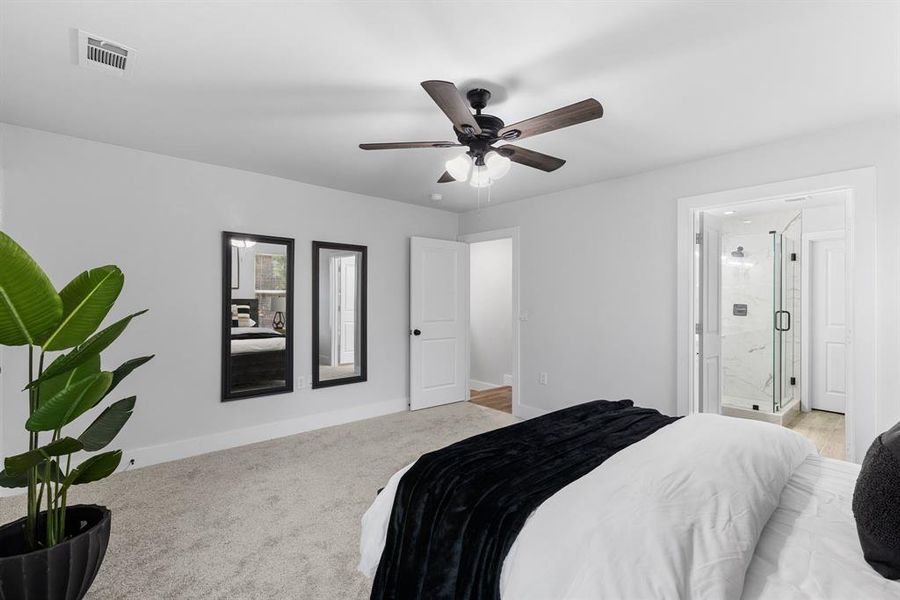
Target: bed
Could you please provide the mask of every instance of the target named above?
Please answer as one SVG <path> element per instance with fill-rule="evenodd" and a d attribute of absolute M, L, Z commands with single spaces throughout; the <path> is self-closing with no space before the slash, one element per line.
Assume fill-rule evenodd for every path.
<path fill-rule="evenodd" d="M 447 473 L 455 482 L 442 491 L 424 478 L 423 469 L 434 469 L 432 452 L 392 476 L 363 518 L 359 569 L 374 580 L 372 598 L 392 597 L 542 599 L 623 598 L 866 599 L 900 598 L 900 582 L 884 579 L 863 560 L 850 505 L 859 466 L 819 457 L 810 441 L 786 429 L 763 423 L 714 415 L 692 415 L 652 430 L 647 436 L 618 450 L 590 471 L 560 488 L 531 512 L 498 562 L 485 559 L 500 543 L 495 539 L 455 546 L 440 533 L 453 527 L 438 519 L 428 523 L 427 536 L 406 535 L 424 492 L 458 516 L 462 505 L 453 505 L 453 495 L 465 495 L 473 505 L 485 502 L 465 487 L 465 464 L 456 474 Z M 480 523 L 478 529 L 513 520 L 514 511 Z M 457 571 L 441 575 L 448 559 L 461 565 Z M 485 570 L 492 585 L 478 589 Z M 474 511 L 461 520 L 479 523 Z M 471 550 L 478 558 L 459 557 Z M 472 536 L 469 530 L 451 535 Z M 550 436 L 548 449 L 558 438 Z M 456 464 L 468 459 L 454 456 Z"/>
<path fill-rule="evenodd" d="M 249 327 L 231 327 L 231 388 L 236 390 L 285 380 L 285 355 L 286 339 L 283 333 L 267 327 L 260 327 L 258 298 L 250 299 L 232 299 L 232 305 L 249 306 L 249 313 L 253 326 Z"/>

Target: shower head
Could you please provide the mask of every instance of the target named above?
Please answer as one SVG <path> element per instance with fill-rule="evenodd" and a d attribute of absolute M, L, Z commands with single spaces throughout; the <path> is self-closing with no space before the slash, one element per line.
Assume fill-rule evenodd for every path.
<path fill-rule="evenodd" d="M 743 246 L 738 246 L 736 250 L 731 252 L 731 256 L 733 257 L 737 257 L 741 258 L 744 257 Z"/>

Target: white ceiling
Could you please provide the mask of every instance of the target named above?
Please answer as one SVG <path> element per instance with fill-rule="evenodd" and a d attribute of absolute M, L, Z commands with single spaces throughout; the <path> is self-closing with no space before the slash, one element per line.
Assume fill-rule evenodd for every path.
<path fill-rule="evenodd" d="M 896 2 L 521 2 L 345 2 L 57 2 L 0 0 L 0 121 L 377 196 L 460 211 L 474 207 L 474 190 L 463 183 L 436 184 L 445 161 L 461 151 L 455 148 L 365 152 L 356 148 L 360 142 L 452 139 L 450 124 L 418 84 L 424 79 L 451 79 L 464 91 L 475 80 L 494 90 L 497 100 L 485 110 L 510 123 L 592 96 L 603 102 L 606 113 L 601 120 L 521 141 L 522 146 L 568 159 L 564 167 L 550 175 L 517 165 L 492 190 L 492 202 L 510 201 L 738 149 L 827 127 L 900 113 L 900 4 Z M 132 77 L 124 79 L 76 66 L 73 31 L 80 28 L 137 49 Z M 445 195 L 437 204 L 428 198 L 433 191 Z"/>

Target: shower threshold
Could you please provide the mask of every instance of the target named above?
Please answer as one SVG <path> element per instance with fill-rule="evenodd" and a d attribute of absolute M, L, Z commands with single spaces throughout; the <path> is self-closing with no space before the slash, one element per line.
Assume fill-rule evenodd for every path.
<path fill-rule="evenodd" d="M 799 414 L 799 402 L 796 398 L 789 401 L 783 406 L 781 411 L 775 413 L 732 405 L 727 403 L 727 399 L 721 406 L 721 414 L 734 417 L 763 421 L 784 426 L 788 426 Z"/>

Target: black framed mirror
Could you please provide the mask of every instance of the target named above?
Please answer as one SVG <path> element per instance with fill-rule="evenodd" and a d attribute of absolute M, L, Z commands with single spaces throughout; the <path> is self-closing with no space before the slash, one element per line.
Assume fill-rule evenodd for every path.
<path fill-rule="evenodd" d="M 293 303 L 294 239 L 232 232 L 223 232 L 222 241 L 223 258 L 222 323 L 222 401 L 229 401 L 244 398 L 293 392 Z"/>
<path fill-rule="evenodd" d="M 366 381 L 367 377 L 367 246 L 314 241 L 312 256 L 312 388 L 320 388 Z"/>

